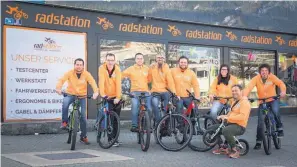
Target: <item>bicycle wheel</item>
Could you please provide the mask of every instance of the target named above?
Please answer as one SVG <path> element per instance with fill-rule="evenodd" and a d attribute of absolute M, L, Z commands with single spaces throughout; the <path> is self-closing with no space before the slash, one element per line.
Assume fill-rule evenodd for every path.
<path fill-rule="evenodd" d="M 149 115 L 147 111 L 141 111 L 145 113 L 144 114 L 141 118 L 140 116 L 139 124 L 140 122 L 139 129 L 139 133 L 138 131 L 140 143 L 142 151 L 144 151 L 144 152 L 148 150 L 150 145 L 150 140 L 151 130 L 150 119 Z"/>
<path fill-rule="evenodd" d="M 264 119 L 264 123 L 262 123 L 262 133 L 261 131 L 263 142 L 264 150 L 267 155 L 270 155 L 271 153 L 271 135 L 270 137 L 271 129 L 271 125 L 270 127 L 271 123 L 270 120 L 267 115 Z"/>
<path fill-rule="evenodd" d="M 75 150 L 76 142 L 77 135 L 79 124 L 79 113 L 78 113 L 79 111 L 78 110 L 74 110 L 72 113 L 71 123 L 72 123 L 71 125 L 72 129 L 71 134 L 71 150 Z"/>
<path fill-rule="evenodd" d="M 203 140 L 204 144 L 210 147 L 213 147 L 218 144 L 219 140 L 218 136 L 212 136 L 214 135 L 216 131 L 214 130 L 206 130 L 204 134 L 203 135 Z"/>
<path fill-rule="evenodd" d="M 236 141 L 236 145 L 240 153 L 240 156 L 242 156 L 246 155 L 249 151 L 249 145 L 247 141 L 243 139 L 239 139 L 237 143 Z"/>
<path fill-rule="evenodd" d="M 278 132 L 276 130 L 276 125 L 274 124 L 271 126 L 273 127 L 272 130 L 273 134 L 272 135 L 273 142 L 276 149 L 280 149 L 281 147 L 281 138 L 278 138 Z"/>
<path fill-rule="evenodd" d="M 158 124 L 157 129 L 157 139 L 162 148 L 168 151 L 179 151 L 186 147 L 190 141 L 192 137 L 193 131 L 193 127 L 190 121 L 187 117 L 180 114 L 173 114 L 169 115 L 169 114 L 162 118 Z M 181 140 L 184 139 L 185 141 L 180 144 L 177 143 L 177 139 L 178 135 L 181 135 Z M 174 137 L 174 140 L 173 138 L 171 142 L 169 138 L 169 137 Z M 173 148 L 173 144 L 177 144 L 177 146 Z"/>
<path fill-rule="evenodd" d="M 212 120 L 214 119 L 208 115 L 203 115 L 205 116 L 198 116 L 196 120 L 192 122 L 193 124 L 193 135 L 192 139 L 189 143 L 188 145 L 192 150 L 200 152 L 205 152 L 210 150 L 216 145 L 212 146 L 209 146 L 204 143 L 203 139 L 203 135 L 206 131 L 207 128 L 212 125 L 216 124 L 216 121 Z M 208 126 L 205 126 L 206 125 Z"/>
<path fill-rule="evenodd" d="M 72 129 L 71 127 L 68 127 L 68 135 L 67 144 L 70 144 L 71 143 Z M 71 119 L 72 120 L 71 118 L 72 112 L 71 110 L 69 117 L 68 115 L 69 124 L 67 125 L 71 125 L 72 123 Z"/>
<path fill-rule="evenodd" d="M 102 116 L 98 124 L 97 131 L 97 141 L 100 147 L 104 149 L 108 149 L 109 148 L 117 141 L 120 131 L 120 119 L 118 115 L 118 114 L 113 111 L 109 111 L 109 113 L 105 115 L 102 115 Z"/>

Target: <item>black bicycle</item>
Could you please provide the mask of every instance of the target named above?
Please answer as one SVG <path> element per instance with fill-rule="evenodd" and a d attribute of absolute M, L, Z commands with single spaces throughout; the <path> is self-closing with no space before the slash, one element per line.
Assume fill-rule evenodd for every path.
<path fill-rule="evenodd" d="M 105 149 L 107 149 L 111 147 L 117 140 L 120 132 L 120 119 L 118 115 L 114 110 L 125 102 L 124 100 L 120 100 L 118 104 L 114 106 L 111 110 L 109 110 L 108 103 L 108 101 L 113 100 L 114 100 L 114 98 L 110 99 L 104 98 L 101 102 L 96 105 L 100 106 L 98 108 L 96 125 L 95 126 L 97 130 L 97 142 L 99 146 Z M 105 142 L 106 138 L 107 140 L 106 144 Z"/>
<path fill-rule="evenodd" d="M 227 115 L 231 108 L 229 104 L 230 99 L 234 98 L 232 97 L 222 97 L 216 96 L 215 95 L 214 100 L 220 100 L 222 99 L 227 101 L 223 104 L 223 105 L 222 109 L 217 113 L 217 116 L 223 115 Z M 208 111 L 207 114 L 210 115 L 210 111 Z"/>
<path fill-rule="evenodd" d="M 221 140 L 222 130 L 225 126 L 226 128 L 226 120 L 223 121 L 221 121 L 221 123 L 217 129 L 208 129 L 203 135 L 203 141 L 205 144 L 206 145 L 212 148 L 220 142 L 218 141 L 222 141 L 223 144 L 222 138 Z M 236 142 L 236 146 L 239 151 L 240 155 L 241 156 L 242 156 L 246 155 L 249 151 L 249 146 L 248 142 L 244 139 L 237 139 L 234 135 L 234 138 Z M 224 143 L 227 144 L 226 140 Z"/>
<path fill-rule="evenodd" d="M 185 116 L 182 114 L 176 113 L 176 105 L 178 101 L 177 97 L 174 93 L 167 89 L 167 90 L 170 94 L 169 102 L 167 108 L 168 112 L 161 119 L 158 123 L 156 133 L 157 138 L 158 142 L 162 148 L 168 151 L 179 151 L 186 147 L 191 140 L 193 131 L 193 127 L 190 120 Z M 172 136 L 174 137 L 174 141 L 170 141 L 169 137 L 173 137 Z M 174 147 L 173 144 L 176 144 L 177 142 L 177 147 Z"/>
<path fill-rule="evenodd" d="M 276 126 L 276 122 L 275 120 L 276 116 L 274 112 L 272 112 L 271 106 L 267 104 L 267 100 L 271 99 L 278 100 L 280 97 L 280 95 L 276 95 L 278 96 L 274 96 L 266 98 L 258 98 L 250 99 L 248 100 L 252 103 L 257 100 L 263 102 L 262 105 L 262 107 L 259 112 L 261 112 L 259 119 L 260 119 L 261 123 L 259 126 L 261 127 L 261 131 L 262 130 L 260 135 L 262 136 L 264 149 L 266 154 L 269 155 L 271 154 L 271 138 L 273 141 L 276 149 L 280 149 L 281 147 L 281 140 L 282 139 L 278 138 L 278 132 Z"/>
<path fill-rule="evenodd" d="M 92 95 L 80 96 L 69 95 L 65 93 L 63 93 L 63 95 L 64 97 L 69 96 L 74 96 L 75 99 L 73 103 L 73 108 L 71 112 L 70 111 L 68 119 L 69 121 L 67 128 L 69 134 L 68 137 L 67 143 L 70 144 L 71 144 L 71 150 L 75 150 L 77 134 L 78 130 L 79 132 L 80 122 L 80 118 L 81 114 L 80 109 L 80 99 L 83 98 L 88 98 L 88 99 L 92 98 Z"/>
<path fill-rule="evenodd" d="M 146 98 L 151 96 L 146 96 L 145 93 L 141 93 L 141 95 L 140 96 L 136 96 L 132 94 L 128 93 L 122 93 L 126 95 L 127 95 L 131 98 L 137 98 L 139 102 L 140 106 L 139 104 L 138 122 L 138 132 L 137 134 L 138 142 L 141 146 L 142 151 L 147 151 L 149 148 L 150 144 L 151 128 L 151 124 L 149 114 L 147 110 L 146 102 Z"/>

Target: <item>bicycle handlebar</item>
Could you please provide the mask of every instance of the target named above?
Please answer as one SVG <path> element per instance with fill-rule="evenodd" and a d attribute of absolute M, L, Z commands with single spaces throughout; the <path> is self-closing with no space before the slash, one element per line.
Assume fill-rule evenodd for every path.
<path fill-rule="evenodd" d="M 68 94 L 64 92 L 62 92 L 62 94 L 64 97 L 69 96 L 74 96 L 74 97 L 79 99 L 86 98 L 90 99 L 94 96 L 92 95 L 88 95 L 80 96 Z"/>
<path fill-rule="evenodd" d="M 189 97 L 193 98 L 193 100 L 194 100 L 200 103 L 200 99 L 195 98 L 196 97 L 192 94 L 194 93 L 192 93 L 188 90 L 186 88 L 187 93 L 188 91 Z"/>
<path fill-rule="evenodd" d="M 218 100 L 222 99 L 229 100 L 233 98 L 234 97 L 226 97 L 214 96 L 214 100 Z"/>
<path fill-rule="evenodd" d="M 130 93 L 124 93 L 122 94 L 127 95 L 131 98 L 141 98 L 139 99 L 143 98 L 150 97 L 150 95 L 144 95 L 136 96 Z"/>
<path fill-rule="evenodd" d="M 277 96 L 273 96 L 265 98 L 249 98 L 248 100 L 252 103 L 257 100 L 258 101 L 263 101 L 265 104 L 266 100 L 273 98 L 275 100 L 280 98 L 280 95 L 275 95 Z"/>

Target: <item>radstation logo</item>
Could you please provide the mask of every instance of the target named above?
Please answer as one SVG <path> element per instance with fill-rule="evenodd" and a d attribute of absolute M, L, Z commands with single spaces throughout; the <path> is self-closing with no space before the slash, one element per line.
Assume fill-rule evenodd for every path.
<path fill-rule="evenodd" d="M 57 44 L 55 40 L 51 38 L 45 37 L 44 43 L 36 44 L 34 44 L 34 48 L 35 50 L 44 51 L 53 51 L 60 52 L 62 47 L 62 46 Z"/>

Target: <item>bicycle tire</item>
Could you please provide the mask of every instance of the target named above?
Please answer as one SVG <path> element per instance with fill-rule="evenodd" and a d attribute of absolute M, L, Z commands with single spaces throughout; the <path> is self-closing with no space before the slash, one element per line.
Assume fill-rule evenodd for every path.
<path fill-rule="evenodd" d="M 263 141 L 264 150 L 267 155 L 270 155 L 271 153 L 271 145 L 270 130 L 270 119 L 267 117 L 265 117 L 263 122 L 262 125 L 262 131 L 261 133 Z M 266 134 L 265 132 L 266 130 Z"/>
<path fill-rule="evenodd" d="M 241 153 L 242 148 L 238 147 L 239 153 L 240 151 L 240 156 L 242 156 L 246 155 L 249 151 L 249 146 L 248 142 L 244 139 L 238 139 L 238 142 L 241 143 L 242 146 L 242 142 L 245 146 L 244 148 L 246 149 L 242 152 Z"/>
<path fill-rule="evenodd" d="M 75 150 L 76 142 L 78 128 L 79 124 L 78 126 L 79 122 L 79 115 L 78 111 L 79 112 L 78 110 L 74 110 L 72 113 L 72 117 L 71 122 L 72 120 L 72 125 L 73 129 L 72 127 L 71 143 L 71 150 Z"/>
<path fill-rule="evenodd" d="M 207 129 L 203 135 L 203 140 L 204 144 L 210 147 L 213 147 L 218 144 L 219 140 L 218 136 L 216 136 L 210 141 L 209 142 L 209 137 L 207 137 L 207 135 L 211 135 L 210 136 L 215 133 L 215 130 L 209 129 L 208 131 Z"/>
<path fill-rule="evenodd" d="M 211 116 L 207 115 L 202 115 L 204 116 L 199 116 L 197 117 L 198 121 L 198 122 L 195 122 L 195 125 L 193 125 L 194 129 L 193 134 L 193 136 L 198 135 L 196 136 L 201 135 L 202 137 L 202 141 L 203 139 L 203 135 L 206 131 L 209 126 L 206 126 L 208 120 L 209 121 L 213 124 L 211 125 L 213 125 L 217 123 Z M 204 152 L 208 151 L 215 147 L 215 144 L 214 146 L 210 146 L 204 145 L 206 146 L 205 148 L 194 145 L 192 142 L 195 142 L 193 138 L 192 139 L 189 143 L 188 145 L 193 151 Z M 204 124 L 203 122 L 204 128 L 203 130 L 201 127 L 199 127 L 197 128 L 196 124 L 198 124 L 198 126 L 200 126 L 199 121 L 200 119 L 200 118 L 204 119 Z M 203 140 L 202 142 L 204 144 L 205 144 Z"/>
<path fill-rule="evenodd" d="M 159 143 L 162 148 L 168 151 L 175 151 L 173 152 L 179 151 L 183 149 L 187 146 L 190 141 L 192 137 L 193 132 L 193 128 L 191 122 L 186 116 L 179 114 L 170 114 L 172 115 L 167 114 L 162 118 L 158 124 L 157 129 L 157 139 Z M 189 126 L 189 132 L 186 127 L 186 130 L 184 130 L 183 135 L 184 137 L 188 132 L 190 137 L 185 139 L 187 140 L 181 144 L 180 145 L 178 148 L 172 148 L 168 147 L 162 142 L 161 138 L 162 138 L 161 134 L 160 130 L 161 131 L 163 123 L 163 121 L 165 125 L 168 118 L 169 123 L 170 125 L 170 116 L 173 117 L 180 117 L 180 119 L 184 121 L 186 126 Z"/>
<path fill-rule="evenodd" d="M 71 144 L 71 140 L 72 130 L 69 126 L 68 131 L 68 135 L 67 144 Z M 69 115 L 68 118 L 69 122 L 70 120 L 69 125 L 71 125 L 71 115 Z"/>
<path fill-rule="evenodd" d="M 140 119 L 139 122 L 140 120 L 139 133 L 138 131 L 140 143 L 142 151 L 146 152 L 149 148 L 150 144 L 151 128 L 150 121 L 149 113 L 146 111 L 141 111 L 145 113 L 144 114 Z M 145 140 L 144 137 L 144 133 L 147 134 L 147 138 Z"/>
<path fill-rule="evenodd" d="M 273 142 L 276 149 L 280 149 L 281 147 L 281 138 L 278 138 L 278 133 L 276 131 L 276 126 L 277 125 L 273 124 L 273 129 L 274 133 L 272 135 Z"/>
<path fill-rule="evenodd" d="M 120 119 L 117 113 L 113 111 L 109 111 L 109 114 L 107 116 L 107 127 L 106 129 L 102 129 L 101 126 L 102 125 L 104 120 L 105 120 L 105 115 L 102 115 L 98 124 L 97 131 L 97 141 L 100 147 L 104 149 L 108 149 L 109 148 L 117 141 L 120 131 Z M 116 133 L 115 132 L 115 137 L 110 140 L 106 146 L 101 140 L 102 135 L 106 135 L 104 134 L 105 132 L 108 135 L 112 135 L 107 133 L 113 133 L 111 132 L 107 132 L 111 129 L 113 129 L 113 125 L 115 122 L 116 120 L 117 122 L 117 129 L 118 129 Z"/>

